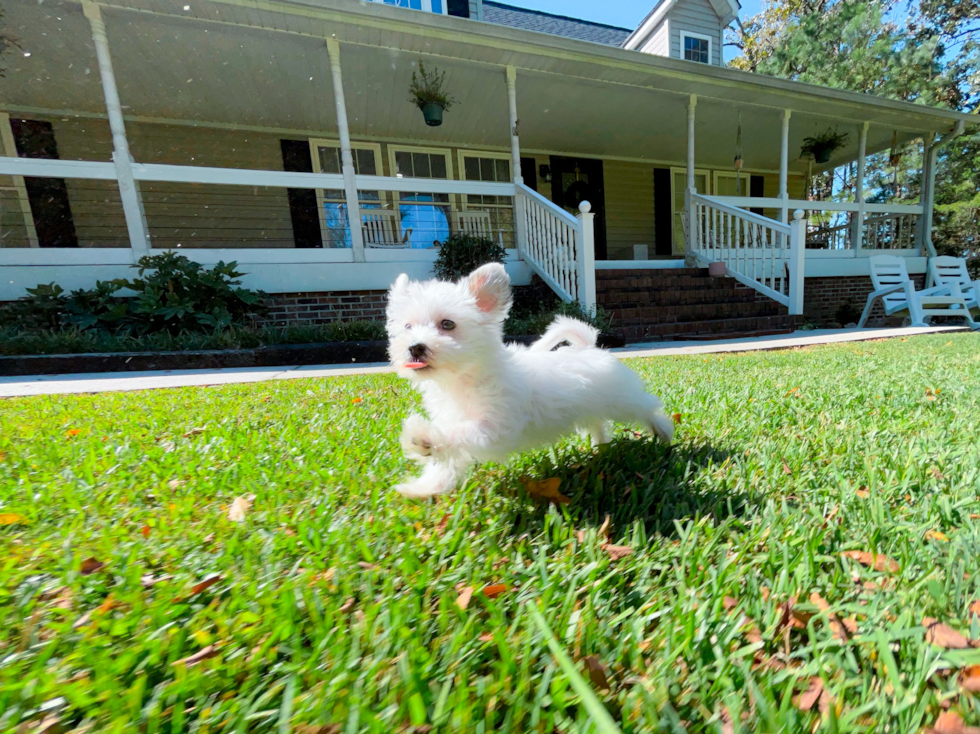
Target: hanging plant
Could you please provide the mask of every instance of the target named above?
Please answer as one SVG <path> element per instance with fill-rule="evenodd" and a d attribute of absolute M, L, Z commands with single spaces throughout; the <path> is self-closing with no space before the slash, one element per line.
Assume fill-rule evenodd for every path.
<path fill-rule="evenodd" d="M 444 90 L 445 72 L 440 72 L 437 68 L 430 72 L 425 68 L 424 63 L 420 59 L 418 71 L 413 71 L 411 79 L 409 101 L 422 111 L 426 124 L 430 126 L 438 126 L 442 124 L 443 112 L 451 108 L 456 101 L 452 95 Z"/>
<path fill-rule="evenodd" d="M 898 140 L 897 131 L 894 130 L 891 145 L 889 159 L 889 164 L 894 168 L 898 166 L 902 157 L 902 152 L 898 145 Z"/>
<path fill-rule="evenodd" d="M 848 133 L 841 133 L 835 128 L 829 128 L 825 131 L 815 136 L 804 138 L 800 154 L 801 158 L 812 158 L 818 163 L 828 163 L 832 153 L 842 147 L 848 138 Z"/>

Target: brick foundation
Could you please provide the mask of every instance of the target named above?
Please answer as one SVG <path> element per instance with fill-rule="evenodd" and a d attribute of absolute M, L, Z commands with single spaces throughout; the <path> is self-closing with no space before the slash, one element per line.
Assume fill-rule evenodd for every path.
<path fill-rule="evenodd" d="M 837 322 L 837 314 L 841 306 L 849 302 L 854 308 L 853 321 L 857 322 L 866 303 L 868 295 L 873 291 L 873 284 L 869 276 L 854 276 L 852 277 L 811 277 L 806 279 L 804 297 L 804 315 L 819 325 L 829 325 Z M 868 326 L 901 326 L 904 316 L 886 318 L 880 302 L 874 307 L 868 321 Z M 917 290 L 924 288 L 925 275 L 911 275 Z"/>
<path fill-rule="evenodd" d="M 280 326 L 284 325 L 321 324 L 337 321 L 364 321 L 383 320 L 387 301 L 387 290 L 361 290 L 350 291 L 313 292 L 271 295 L 265 302 L 269 309 L 268 314 L 260 323 Z"/>

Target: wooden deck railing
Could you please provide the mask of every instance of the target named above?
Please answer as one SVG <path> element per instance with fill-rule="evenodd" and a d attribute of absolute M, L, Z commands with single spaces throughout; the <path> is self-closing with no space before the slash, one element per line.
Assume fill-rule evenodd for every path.
<path fill-rule="evenodd" d="M 520 254 L 538 276 L 566 301 L 578 301 L 588 313 L 594 309 L 596 303 L 593 216 L 589 202 L 582 202 L 579 216 L 573 216 L 525 185 L 516 183 L 515 214 L 518 247 Z"/>
<path fill-rule="evenodd" d="M 805 221 L 801 210 L 796 210 L 792 224 L 786 224 L 719 201 L 711 197 L 687 193 L 691 250 L 702 263 L 720 262 L 724 264 L 728 275 L 787 307 L 791 315 L 802 314 L 803 306 Z"/>

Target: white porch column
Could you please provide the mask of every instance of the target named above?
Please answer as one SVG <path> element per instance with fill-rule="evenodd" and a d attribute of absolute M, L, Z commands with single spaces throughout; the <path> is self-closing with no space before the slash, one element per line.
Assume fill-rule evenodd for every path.
<path fill-rule="evenodd" d="M 687 236 L 685 240 L 685 247 L 688 254 L 693 251 L 692 242 L 696 235 L 694 207 L 690 197 L 696 192 L 695 175 L 695 114 L 697 103 L 697 94 L 690 94 L 687 112 L 687 185 L 685 193 L 685 205 L 687 221 Z"/>
<path fill-rule="evenodd" d="M 516 92 L 516 81 L 517 75 L 516 68 L 512 66 L 506 66 L 506 80 L 509 109 L 509 127 L 511 148 L 512 170 L 512 178 L 515 183 L 523 183 L 523 178 L 521 174 L 519 137 L 519 120 L 517 111 Z"/>
<path fill-rule="evenodd" d="M 791 110 L 785 109 L 782 114 L 781 135 L 781 144 L 779 178 L 779 198 L 783 199 L 784 203 L 781 209 L 781 222 L 788 223 L 788 185 L 789 138 L 789 124 L 791 116 Z"/>
<path fill-rule="evenodd" d="M 100 5 L 83 0 L 83 11 L 91 27 L 113 144 L 113 160 L 128 233 L 135 261 L 149 250 L 150 243 L 140 191 L 133 174 L 133 161 L 128 144 L 120 100 L 112 66 L 105 25 L 102 19 Z"/>
<path fill-rule="evenodd" d="M 858 205 L 858 211 L 853 213 L 853 217 L 851 229 L 851 246 L 853 250 L 860 251 L 862 244 L 865 218 L 864 203 L 865 199 L 864 186 L 866 171 L 866 156 L 867 136 L 870 123 L 864 122 L 859 131 L 859 146 L 857 164 L 857 171 L 855 187 L 855 198 Z"/>
<path fill-rule="evenodd" d="M 335 38 L 327 38 L 326 42 L 331 68 L 342 163 L 342 170 L 354 262 L 365 262 L 363 236 L 354 164 L 351 146 L 342 78 L 339 43 Z"/>
<path fill-rule="evenodd" d="M 935 142 L 934 134 L 930 133 L 923 136 L 923 162 L 920 189 L 920 201 L 923 207 L 923 211 L 919 218 L 917 230 L 918 246 L 922 254 L 930 255 L 929 249 L 926 243 L 930 236 L 928 218 L 926 212 L 931 212 L 933 204 L 931 188 L 931 152 Z"/>

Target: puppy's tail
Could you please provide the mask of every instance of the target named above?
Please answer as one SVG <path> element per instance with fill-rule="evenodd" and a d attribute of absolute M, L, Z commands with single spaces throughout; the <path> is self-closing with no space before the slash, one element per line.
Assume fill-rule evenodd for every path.
<path fill-rule="evenodd" d="M 599 331 L 593 327 L 580 320 L 565 316 L 557 316 L 541 337 L 528 348 L 533 351 L 550 351 L 564 342 L 568 342 L 573 348 L 582 349 L 596 346 Z"/>

